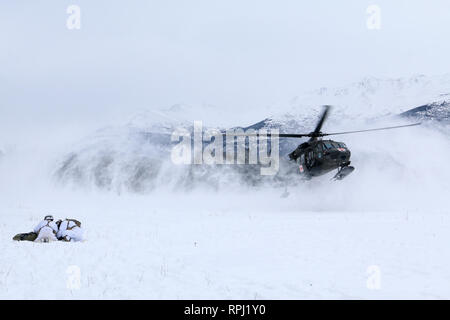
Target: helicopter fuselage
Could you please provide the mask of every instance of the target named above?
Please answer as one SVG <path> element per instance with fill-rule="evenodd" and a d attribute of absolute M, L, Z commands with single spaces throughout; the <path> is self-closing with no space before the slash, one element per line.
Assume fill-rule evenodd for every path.
<path fill-rule="evenodd" d="M 319 140 L 315 139 L 315 140 L 302 143 L 288 156 L 298 164 L 299 173 L 313 177 L 314 176 L 319 176 L 327 173 L 333 170 L 347 167 L 350 163 L 351 152 L 344 143 L 331 140 Z"/>
<path fill-rule="evenodd" d="M 374 131 L 387 130 L 415 126 L 420 125 L 420 123 L 361 130 L 330 133 L 323 133 L 321 129 L 328 115 L 331 106 L 324 106 L 324 109 L 314 130 L 309 133 L 284 133 L 278 134 L 279 137 L 286 138 L 301 138 L 310 137 L 308 141 L 301 144 L 292 152 L 289 154 L 289 158 L 297 163 L 299 173 L 308 179 L 311 177 L 323 175 L 337 168 L 338 170 L 333 179 L 337 180 L 341 180 L 353 172 L 355 168 L 350 165 L 350 160 L 351 152 L 344 143 L 331 140 L 322 140 L 323 136 L 328 136 L 346 134 Z"/>

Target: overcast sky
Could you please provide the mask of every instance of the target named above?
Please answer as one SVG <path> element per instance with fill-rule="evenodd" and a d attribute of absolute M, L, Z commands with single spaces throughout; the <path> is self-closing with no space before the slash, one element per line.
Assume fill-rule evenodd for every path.
<path fill-rule="evenodd" d="M 289 99 L 302 91 L 319 87 L 343 85 L 366 76 L 387 77 L 402 77 L 420 73 L 430 75 L 446 73 L 450 70 L 450 0 L 413 1 L 409 0 L 346 1 L 252 0 L 186 0 L 118 1 L 81 0 L 25 1 L 15 0 L 0 2 L 0 79 L 1 83 L 0 98 L 1 118 L 12 120 L 19 115 L 34 118 L 38 115 L 66 119 L 82 114 L 92 118 L 105 117 L 119 110 L 124 114 L 139 108 L 165 107 L 179 102 L 193 105 L 210 104 L 220 107 L 240 108 L 264 106 Z M 81 30 L 70 30 L 66 27 L 67 7 L 73 4 L 81 8 Z M 368 6 L 375 4 L 381 9 L 381 29 L 371 30 L 367 28 Z"/>

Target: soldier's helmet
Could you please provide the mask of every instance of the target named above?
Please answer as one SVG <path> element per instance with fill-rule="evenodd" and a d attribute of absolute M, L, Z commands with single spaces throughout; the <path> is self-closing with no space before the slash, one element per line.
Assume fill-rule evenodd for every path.
<path fill-rule="evenodd" d="M 51 221 L 55 220 L 54 219 L 52 215 L 48 215 L 44 217 L 44 220 Z"/>

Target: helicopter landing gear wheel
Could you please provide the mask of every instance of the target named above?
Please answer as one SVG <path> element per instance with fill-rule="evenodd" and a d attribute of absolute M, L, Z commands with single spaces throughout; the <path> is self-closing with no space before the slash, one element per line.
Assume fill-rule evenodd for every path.
<path fill-rule="evenodd" d="M 338 171 L 334 177 L 331 179 L 336 180 L 341 180 L 345 178 L 347 176 L 354 171 L 355 168 L 352 166 L 347 166 L 349 165 L 341 167 L 340 167 Z"/>

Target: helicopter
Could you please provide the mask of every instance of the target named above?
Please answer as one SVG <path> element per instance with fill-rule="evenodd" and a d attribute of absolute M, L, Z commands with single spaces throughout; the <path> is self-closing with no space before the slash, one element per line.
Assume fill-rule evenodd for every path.
<path fill-rule="evenodd" d="M 342 180 L 355 170 L 354 166 L 350 166 L 350 160 L 351 152 L 345 143 L 328 139 L 322 139 L 323 137 L 330 136 L 364 132 L 385 130 L 415 126 L 422 124 L 418 123 L 405 125 L 371 129 L 344 132 L 326 133 L 321 132 L 321 129 L 330 112 L 331 106 L 326 105 L 313 132 L 302 134 L 280 133 L 271 135 L 281 138 L 300 138 L 309 137 L 309 140 L 300 144 L 297 148 L 288 155 L 290 160 L 295 162 L 298 166 L 298 171 L 304 178 L 308 180 L 314 177 L 320 176 L 337 169 L 338 170 L 332 179 L 335 180 Z"/>

